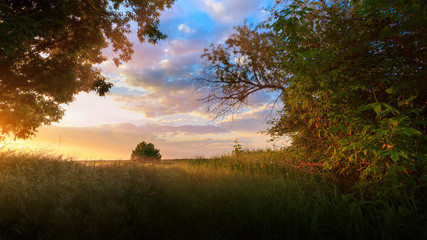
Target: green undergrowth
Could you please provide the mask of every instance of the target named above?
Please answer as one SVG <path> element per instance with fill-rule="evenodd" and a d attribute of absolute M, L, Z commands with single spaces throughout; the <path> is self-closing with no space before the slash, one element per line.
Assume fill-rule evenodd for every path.
<path fill-rule="evenodd" d="M 223 156 L 207 159 L 202 158 L 176 161 L 163 161 L 159 164 L 143 164 L 136 162 L 115 162 L 91 163 L 75 162 L 44 154 L 9 152 L 0 152 L 0 239 L 404 239 L 425 239 L 427 235 L 425 204 L 409 197 L 404 200 L 390 198 L 372 199 L 363 199 L 357 194 L 344 194 L 320 173 L 307 172 L 286 162 L 282 153 L 270 151 L 248 151 L 235 156 Z"/>

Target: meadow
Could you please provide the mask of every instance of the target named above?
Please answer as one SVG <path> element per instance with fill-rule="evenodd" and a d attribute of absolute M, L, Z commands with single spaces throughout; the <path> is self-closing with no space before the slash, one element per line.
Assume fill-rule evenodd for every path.
<path fill-rule="evenodd" d="M 316 168 L 310 169 L 296 166 L 286 160 L 286 156 L 282 152 L 270 151 L 245 151 L 239 154 L 197 159 L 162 161 L 158 164 L 146 164 L 139 162 L 78 162 L 48 154 L 27 152 L 3 151 L 0 155 L 0 239 L 427 239 L 427 208 L 423 197 L 415 192 L 398 195 L 393 194 L 373 197 L 367 196 L 362 192 L 343 188 L 325 173 Z"/>

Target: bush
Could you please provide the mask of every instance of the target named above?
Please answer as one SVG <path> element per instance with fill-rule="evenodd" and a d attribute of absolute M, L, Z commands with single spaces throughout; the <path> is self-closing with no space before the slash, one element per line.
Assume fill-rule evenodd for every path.
<path fill-rule="evenodd" d="M 136 146 L 136 147 L 132 152 L 131 156 L 131 160 L 146 161 L 157 161 L 161 159 L 160 151 L 159 149 L 155 149 L 154 145 L 151 143 L 147 143 L 144 141 L 140 143 Z"/>
<path fill-rule="evenodd" d="M 361 186 L 387 186 L 394 190 L 406 186 L 409 190 L 427 185 L 427 163 L 426 94 L 427 90 L 425 65 L 426 43 L 420 39 L 427 39 L 426 31 L 419 31 L 420 27 L 426 23 L 425 18 L 426 5 L 418 1 L 333 1 L 326 4 L 321 1 L 305 1 L 295 0 L 283 10 L 275 13 L 276 21 L 272 28 L 279 38 L 278 51 L 285 53 L 282 62 L 283 69 L 289 76 L 286 80 L 287 91 L 282 95 L 283 109 L 278 119 L 272 121 L 274 127 L 268 132 L 278 136 L 289 135 L 292 139 L 292 151 L 298 160 L 319 162 L 343 181 L 357 183 Z"/>

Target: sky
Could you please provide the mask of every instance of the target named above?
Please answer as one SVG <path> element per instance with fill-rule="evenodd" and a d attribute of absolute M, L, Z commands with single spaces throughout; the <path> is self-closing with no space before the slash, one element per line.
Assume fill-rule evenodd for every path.
<path fill-rule="evenodd" d="M 270 96 L 263 94 L 251 97 L 250 103 L 240 114 L 214 119 L 212 113 L 207 112 L 193 79 L 201 69 L 203 61 L 200 56 L 209 45 L 223 43 L 227 36 L 233 33 L 233 27 L 244 23 L 245 18 L 248 22 L 259 23 L 270 15 L 263 9 L 272 5 L 275 1 L 269 0 L 177 0 L 172 8 L 163 12 L 160 19 L 160 30 L 168 35 L 167 39 L 155 45 L 139 43 L 135 33 L 128 36 L 134 43 L 134 54 L 132 60 L 116 68 L 113 62 L 107 60 L 99 66 L 107 79 L 115 84 L 107 96 L 100 97 L 94 93 L 82 93 L 77 95 L 75 101 L 63 106 L 66 110 L 65 115 L 61 121 L 50 126 L 43 126 L 35 137 L 29 140 L 10 143 L 18 146 L 61 154 L 79 160 L 126 160 L 139 142 L 144 141 L 153 143 L 160 151 L 163 159 L 206 157 L 231 153 L 236 138 L 245 149 L 271 148 L 284 143 L 269 143 L 270 136 L 259 133 L 270 127 L 266 122 L 272 117 L 271 110 L 265 106 L 272 100 Z M 108 48 L 104 52 L 106 56 L 112 56 Z"/>

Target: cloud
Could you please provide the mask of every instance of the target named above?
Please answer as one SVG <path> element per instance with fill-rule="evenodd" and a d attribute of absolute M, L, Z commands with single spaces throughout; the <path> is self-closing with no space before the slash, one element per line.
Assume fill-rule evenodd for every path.
<path fill-rule="evenodd" d="M 180 24 L 182 25 L 179 25 L 178 29 L 183 32 L 186 33 L 194 33 L 195 30 L 190 28 L 184 24 Z"/>
<path fill-rule="evenodd" d="M 128 71 L 123 73 L 125 77 L 125 82 L 134 87 L 141 87 L 147 91 L 142 94 L 113 94 L 114 100 L 120 103 L 123 108 L 136 112 L 144 113 L 146 117 L 156 117 L 175 114 L 192 112 L 199 109 L 203 104 L 198 100 L 200 98 L 192 81 L 191 76 L 187 71 L 176 69 L 172 63 L 169 70 L 159 69 L 142 69 L 140 73 L 133 71 Z M 171 63 L 167 61 L 163 61 L 163 67 Z M 168 72 L 174 72 L 174 75 L 169 75 Z"/>
<path fill-rule="evenodd" d="M 84 93 L 77 94 L 75 102 L 65 105 L 66 104 L 61 105 L 65 110 L 65 115 L 59 124 L 62 126 L 80 126 L 78 127 L 96 126 L 102 124 L 125 122 L 141 122 L 141 116 L 140 114 L 123 109 L 119 103 L 115 101 L 114 97 L 109 94 L 104 97 L 101 97 L 94 92 L 88 93 Z"/>
<path fill-rule="evenodd" d="M 205 0 L 201 2 L 201 8 L 209 14 L 211 18 L 220 23 L 235 24 L 242 23 L 244 19 L 249 17 L 255 13 L 261 10 L 261 3 L 264 1 L 258 0 L 221 0 L 223 1 L 217 0 Z"/>
<path fill-rule="evenodd" d="M 192 38 L 184 39 L 178 38 L 170 40 L 165 50 L 166 58 L 161 63 L 160 61 L 162 69 L 166 71 L 166 74 L 173 76 L 185 76 L 190 77 L 195 70 L 200 65 L 201 61 L 200 57 L 204 50 L 209 44 L 205 39 L 198 37 L 194 37 Z M 167 64 L 162 64 L 166 61 Z"/>
<path fill-rule="evenodd" d="M 123 87 L 129 87 L 129 92 L 116 92 L 113 88 L 113 96 L 115 101 L 119 102 L 123 108 L 136 112 L 144 113 L 146 117 L 157 117 L 165 115 L 170 115 L 182 113 L 186 113 L 199 110 L 203 104 L 198 100 L 202 97 L 198 94 L 195 84 L 192 79 L 195 70 L 200 63 L 200 55 L 207 44 L 205 40 L 196 38 L 184 39 L 178 38 L 172 39 L 165 44 L 164 48 L 165 58 L 152 65 L 144 66 L 139 66 L 135 64 L 128 64 L 124 67 L 120 68 L 116 74 L 120 75 L 117 85 Z M 137 92 L 130 92 L 134 89 L 141 89 Z"/>
<path fill-rule="evenodd" d="M 253 107 L 253 108 L 239 115 L 229 116 L 221 122 L 217 123 L 221 126 L 229 128 L 234 131 L 249 132 L 258 132 L 266 130 L 272 126 L 267 123 L 268 119 L 275 115 L 274 109 L 268 108 L 266 105 L 258 107 Z"/>
<path fill-rule="evenodd" d="M 216 15 L 220 15 L 224 14 L 225 10 L 224 4 L 223 2 L 219 2 L 214 0 L 205 0 L 204 2 L 207 7 L 211 10 L 210 11 Z"/>
<path fill-rule="evenodd" d="M 146 117 L 153 118 L 162 116 L 169 115 L 192 112 L 199 109 L 203 104 L 194 97 L 195 93 L 192 89 L 181 90 L 173 89 L 168 92 L 165 88 L 165 90 L 153 92 L 142 96 L 132 95 L 114 95 L 114 99 L 122 104 L 122 107 L 131 111 L 143 113 Z"/>
<path fill-rule="evenodd" d="M 99 127 L 104 128 L 117 129 L 124 132 L 135 134 L 141 133 L 150 134 L 167 133 L 191 135 L 206 134 L 211 134 L 226 133 L 231 131 L 221 126 L 207 125 L 185 125 L 175 126 L 160 124 L 155 124 L 137 125 L 131 124 L 125 123 L 127 124 L 103 125 Z"/>
<path fill-rule="evenodd" d="M 184 39 L 176 38 L 169 41 L 166 49 L 165 50 L 166 53 L 169 58 L 171 57 L 180 58 L 187 55 L 196 55 L 199 57 L 203 52 L 203 50 L 209 43 L 199 38 L 192 38 Z"/>

